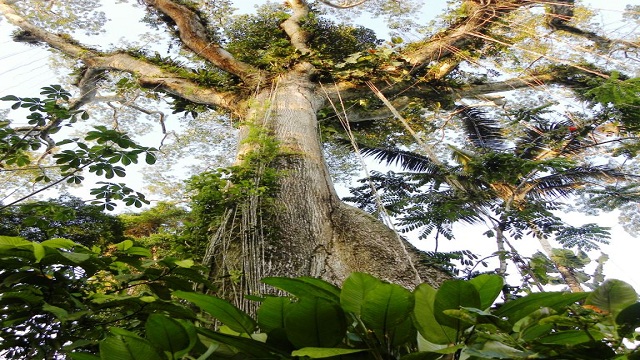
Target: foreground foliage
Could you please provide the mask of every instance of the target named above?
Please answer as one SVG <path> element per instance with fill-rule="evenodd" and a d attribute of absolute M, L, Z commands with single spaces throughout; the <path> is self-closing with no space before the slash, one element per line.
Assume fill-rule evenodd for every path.
<path fill-rule="evenodd" d="M 593 292 L 572 294 L 557 292 L 535 293 L 501 304 L 494 304 L 504 285 L 502 278 L 496 275 L 481 275 L 469 281 L 449 280 L 436 289 L 425 283 L 411 291 L 363 273 L 353 273 L 338 287 L 319 279 L 308 277 L 269 277 L 261 281 L 280 290 L 283 295 L 250 298 L 260 303 L 256 316 L 251 316 L 219 297 L 203 293 L 205 289 L 213 290 L 193 261 L 168 258 L 152 261 L 148 250 L 126 241 L 105 249 L 89 248 L 64 238 L 35 242 L 15 237 L 0 237 L 0 254 L 5 268 L 0 273 L 0 303 L 2 354 L 11 358 L 45 359 L 65 357 L 73 359 L 284 359 L 307 358 L 375 359 L 498 359 L 556 358 L 571 359 L 636 359 L 640 351 L 624 347 L 624 339 L 634 340 L 639 334 L 635 329 L 640 326 L 640 305 L 637 294 L 629 284 L 616 280 L 608 280 Z"/>

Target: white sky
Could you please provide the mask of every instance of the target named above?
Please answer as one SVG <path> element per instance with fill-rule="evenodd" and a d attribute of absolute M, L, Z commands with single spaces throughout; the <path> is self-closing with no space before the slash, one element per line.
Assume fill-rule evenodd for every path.
<path fill-rule="evenodd" d="M 51 68 L 50 53 L 41 47 L 31 46 L 12 42 L 8 34 L 12 29 L 3 18 L 0 22 L 0 96 L 11 94 L 21 96 L 36 95 L 42 86 L 59 83 L 59 77 Z M 629 235 L 618 225 L 615 214 L 605 214 L 598 217 L 588 217 L 583 214 L 573 214 L 570 221 L 574 225 L 593 222 L 612 227 L 612 244 L 602 246 L 602 251 L 611 257 L 605 266 L 606 277 L 620 279 L 630 283 L 640 291 L 640 273 L 636 264 L 639 247 L 638 240 Z M 444 251 L 466 249 L 482 254 L 489 254 L 495 250 L 495 243 L 481 235 L 488 229 L 459 224 L 457 228 L 457 239 L 452 241 L 441 239 L 437 250 Z M 131 11 L 127 4 L 115 4 L 116 11 L 109 12 L 108 16 L 114 24 L 125 22 L 127 26 L 119 26 L 110 31 L 107 38 L 115 43 L 126 38 L 128 34 L 137 33 L 136 27 L 145 28 L 131 18 L 136 13 Z M 609 29 L 618 29 L 618 20 L 626 4 L 640 4 L 640 0 L 588 0 L 583 2 L 589 4 L 594 8 L 600 10 L 601 23 Z M 435 17 L 446 0 L 427 0 L 431 14 L 427 14 Z M 519 248 L 529 248 L 523 252 L 534 253 L 537 247 L 521 246 L 524 241 L 535 244 L 537 240 L 531 239 L 512 242 Z M 236 1 L 241 4 L 242 10 L 250 12 L 255 4 L 264 3 L 265 1 L 243 1 Z M 425 242 L 415 242 L 416 246 L 425 250 L 434 250 L 434 244 Z M 136 176 L 130 173 L 124 180 L 128 182 L 134 180 Z M 378 22 L 368 19 L 365 25 L 372 25 Z M 591 258 L 597 258 L 598 253 L 594 253 Z M 5 104 L 0 103 L 0 108 L 5 108 Z M 510 273 L 515 271 L 511 264 Z M 151 146 L 158 146 L 154 144 L 147 144 Z"/>

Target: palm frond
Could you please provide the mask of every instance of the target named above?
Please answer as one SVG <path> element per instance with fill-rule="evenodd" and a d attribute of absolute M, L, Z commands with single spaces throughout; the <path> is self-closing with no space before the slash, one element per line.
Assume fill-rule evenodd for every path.
<path fill-rule="evenodd" d="M 389 165 L 394 164 L 400 166 L 403 170 L 414 171 L 423 173 L 434 174 L 440 173 L 442 169 L 427 157 L 413 152 L 397 149 L 399 148 L 380 148 L 364 146 L 359 146 L 361 153 L 365 156 L 372 157 L 378 161 Z"/>
<path fill-rule="evenodd" d="M 528 195 L 535 198 L 542 198 L 555 197 L 566 198 L 577 190 L 583 187 L 589 182 L 593 181 L 606 182 L 625 180 L 629 180 L 632 176 L 618 171 L 607 166 L 578 166 L 549 175 L 540 177 L 529 181 L 531 188 Z"/>
<path fill-rule="evenodd" d="M 590 129 L 580 129 L 574 126 L 572 122 L 566 119 L 551 122 L 540 119 L 534 123 L 527 123 L 524 133 L 516 144 L 515 154 L 524 159 L 533 159 L 537 160 L 545 158 L 574 154 L 578 153 L 592 142 L 587 136 Z"/>
<path fill-rule="evenodd" d="M 494 150 L 501 150 L 505 148 L 505 139 L 502 134 L 502 129 L 498 121 L 488 116 L 486 112 L 478 108 L 469 106 L 458 106 L 457 113 L 464 125 L 467 137 L 476 148 Z"/>

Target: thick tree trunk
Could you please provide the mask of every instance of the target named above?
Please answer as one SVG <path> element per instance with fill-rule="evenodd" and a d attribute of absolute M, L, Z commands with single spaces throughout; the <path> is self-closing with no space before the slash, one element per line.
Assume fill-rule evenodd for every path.
<path fill-rule="evenodd" d="M 241 142 L 238 159 L 252 151 L 255 143 L 242 141 L 249 133 L 249 127 L 257 125 L 267 130 L 279 142 L 280 152 L 272 166 L 278 170 L 278 191 L 269 221 L 270 236 L 254 238 L 253 252 L 261 256 L 259 263 L 241 269 L 246 281 L 244 292 L 260 292 L 265 290 L 256 283 L 256 278 L 268 276 L 308 276 L 319 277 L 338 284 L 353 271 L 367 272 L 383 279 L 412 288 L 422 281 L 437 285 L 449 276 L 444 271 L 421 264 L 420 252 L 379 221 L 360 210 L 342 203 L 335 192 L 322 152 L 316 116 L 316 112 L 324 102 L 316 85 L 309 81 L 306 71 L 300 70 L 286 74 L 274 81 L 274 88 L 257 94 L 248 113 L 247 125 L 241 130 Z"/>

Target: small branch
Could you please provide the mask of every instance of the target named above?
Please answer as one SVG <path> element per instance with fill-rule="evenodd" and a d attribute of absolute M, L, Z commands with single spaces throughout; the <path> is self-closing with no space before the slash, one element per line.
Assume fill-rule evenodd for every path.
<path fill-rule="evenodd" d="M 329 1 L 323 0 L 317 0 L 320 2 L 328 6 L 338 9 L 346 9 L 356 7 L 365 3 L 370 0 L 361 0 L 355 3 L 351 4 L 343 5 L 335 4 Z"/>

